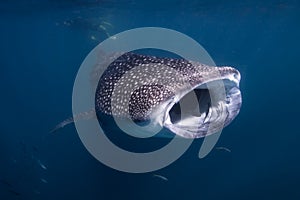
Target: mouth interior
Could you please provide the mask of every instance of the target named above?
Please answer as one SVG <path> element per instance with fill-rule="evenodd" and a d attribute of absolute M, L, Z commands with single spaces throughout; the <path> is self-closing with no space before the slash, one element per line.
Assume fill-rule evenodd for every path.
<path fill-rule="evenodd" d="M 172 108 L 170 109 L 169 114 L 172 125 L 190 116 L 200 117 L 201 115 L 205 114 L 205 116 L 207 116 L 209 111 L 209 109 L 211 106 L 211 100 L 210 96 L 209 91 L 207 88 L 202 86 L 201 88 L 197 88 L 190 92 L 180 99 L 180 101 L 174 104 Z M 184 109 L 185 115 L 182 115 L 181 110 L 180 104 L 183 102 L 188 102 L 189 97 L 190 98 L 194 98 L 195 97 L 191 95 L 196 95 L 198 103 L 198 105 L 190 104 L 185 104 Z M 198 106 L 198 109 L 195 107 Z M 189 116 L 187 115 L 185 114 L 189 114 Z"/>
<path fill-rule="evenodd" d="M 212 81 L 209 86 L 210 90 L 208 89 L 207 84 L 202 84 L 180 97 L 179 98 L 180 100 L 174 104 L 171 104 L 170 108 L 166 114 L 164 125 L 169 129 L 178 135 L 188 138 L 197 138 L 212 134 L 221 129 L 232 121 L 239 112 L 241 105 L 241 96 L 237 81 L 227 78 L 229 79 L 222 79 L 225 91 L 220 86 L 216 80 L 216 82 Z"/>

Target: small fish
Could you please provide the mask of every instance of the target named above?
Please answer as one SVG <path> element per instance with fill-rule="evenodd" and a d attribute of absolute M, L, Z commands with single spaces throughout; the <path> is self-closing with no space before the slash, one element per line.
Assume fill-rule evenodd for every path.
<path fill-rule="evenodd" d="M 110 23 L 105 21 L 102 21 L 102 24 L 107 25 L 111 27 L 112 27 L 114 26 Z"/>
<path fill-rule="evenodd" d="M 93 34 L 90 38 L 93 40 L 96 40 L 96 38 Z"/>
<path fill-rule="evenodd" d="M 39 160 L 37 160 L 38 163 L 42 169 L 47 170 L 47 167 Z"/>
<path fill-rule="evenodd" d="M 110 36 L 111 38 L 111 36 L 107 30 L 107 29 L 104 25 L 100 24 L 99 27 L 99 29 L 103 31 L 109 39 Z"/>
<path fill-rule="evenodd" d="M 42 181 L 40 182 L 47 183 L 49 182 L 45 179 L 41 178 L 40 180 Z"/>
<path fill-rule="evenodd" d="M 73 21 L 65 21 L 62 23 L 66 26 L 71 26 L 71 22 Z"/>
<path fill-rule="evenodd" d="M 155 174 L 153 174 L 153 177 L 155 177 L 159 178 L 164 181 L 168 181 L 168 178 L 165 177 L 161 175 Z"/>
<path fill-rule="evenodd" d="M 225 147 L 217 147 L 214 149 L 218 150 L 222 150 L 226 151 L 230 153 L 231 151 L 231 150 Z"/>
<path fill-rule="evenodd" d="M 104 31 L 106 31 L 107 30 L 105 26 L 103 25 L 99 25 L 99 28 Z"/>
<path fill-rule="evenodd" d="M 111 36 L 106 30 L 105 32 L 106 35 L 109 39 Z"/>

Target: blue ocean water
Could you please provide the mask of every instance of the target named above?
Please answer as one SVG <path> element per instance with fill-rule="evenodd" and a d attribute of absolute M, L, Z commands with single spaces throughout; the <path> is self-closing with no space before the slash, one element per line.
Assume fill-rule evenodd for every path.
<path fill-rule="evenodd" d="M 36 0 L 18 1 L 0 2 L 1 43 L 1 74 L 0 85 L 2 93 L 1 99 L 0 162 L 0 199 L 179 199 L 300 199 L 300 152 L 298 148 L 300 137 L 297 125 L 300 111 L 299 104 L 299 34 L 300 5 L 297 0 L 278 1 L 192 1 L 150 1 L 68 0 L 60 1 L 56 0 L 40 1 Z M 188 35 L 198 42 L 207 50 L 218 66 L 226 65 L 233 66 L 241 72 L 241 89 L 243 97 L 243 103 L 240 115 L 224 130 L 216 146 L 229 148 L 231 152 L 214 149 L 205 159 L 198 159 L 198 152 L 202 139 L 196 140 L 181 158 L 169 166 L 156 172 L 141 174 L 132 174 L 117 171 L 103 165 L 91 156 L 81 142 L 73 124 L 54 134 L 48 133 L 58 122 L 72 115 L 72 92 L 75 76 L 83 60 L 94 47 L 109 36 L 129 29 L 148 26 L 162 27 L 176 30 Z M 167 177 L 167 181 L 152 175 L 157 174 Z"/>

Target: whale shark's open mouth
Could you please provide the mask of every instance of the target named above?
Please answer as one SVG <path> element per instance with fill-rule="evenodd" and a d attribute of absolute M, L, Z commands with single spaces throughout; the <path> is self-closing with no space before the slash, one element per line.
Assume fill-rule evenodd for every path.
<path fill-rule="evenodd" d="M 178 135 L 187 138 L 198 138 L 206 136 L 222 130 L 223 127 L 228 125 L 238 114 L 241 106 L 241 94 L 239 88 L 239 84 L 240 74 L 237 79 L 232 79 L 227 76 L 220 78 L 220 79 L 198 85 L 181 97 L 178 102 L 171 100 L 166 109 L 164 124 L 163 125 Z M 216 82 L 222 82 L 224 85 L 225 93 L 224 98 L 216 99 L 212 102 L 211 94 L 213 90 L 218 90 Z M 194 98 L 194 102 L 190 100 Z M 208 87 L 209 84 L 212 87 Z"/>

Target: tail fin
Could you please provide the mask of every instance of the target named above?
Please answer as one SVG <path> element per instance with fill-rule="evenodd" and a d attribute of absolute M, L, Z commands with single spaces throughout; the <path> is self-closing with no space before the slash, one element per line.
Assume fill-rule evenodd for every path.
<path fill-rule="evenodd" d="M 81 120 L 88 120 L 94 118 L 96 118 L 96 114 L 94 109 L 91 110 L 86 112 L 83 112 L 73 116 L 73 117 L 68 118 L 56 125 L 50 132 L 51 133 L 53 133 L 57 131 L 67 125 L 75 122 Z"/>

